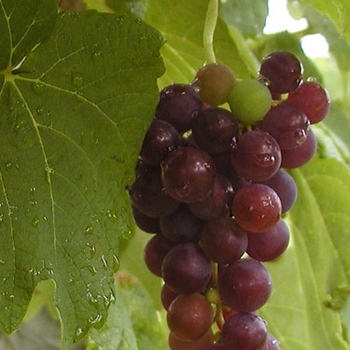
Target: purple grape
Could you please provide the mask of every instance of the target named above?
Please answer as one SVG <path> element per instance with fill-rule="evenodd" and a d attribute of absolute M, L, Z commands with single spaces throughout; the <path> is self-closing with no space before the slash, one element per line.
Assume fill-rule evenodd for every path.
<path fill-rule="evenodd" d="M 237 146 L 232 153 L 231 160 L 234 168 L 238 175 L 249 181 L 258 182 L 266 180 L 274 175 L 280 167 L 281 161 L 281 151 L 279 146 L 275 139 L 272 136 L 265 132 L 260 130 L 253 130 L 243 134 L 238 140 Z"/>
<path fill-rule="evenodd" d="M 292 176 L 287 172 L 280 169 L 274 176 L 267 180 L 260 183 L 266 185 L 272 188 L 276 192 L 279 197 L 281 201 L 282 209 L 282 213 L 284 213 L 291 209 L 295 202 L 297 198 L 297 192 L 298 194 L 297 186 Z"/>
<path fill-rule="evenodd" d="M 274 190 L 268 186 L 261 184 L 251 184 L 241 188 L 235 193 L 232 204 L 232 213 L 238 224 L 247 231 L 256 232 L 262 232 L 267 230 L 276 224 L 280 218 L 282 208 L 280 199 Z"/>
<path fill-rule="evenodd" d="M 147 267 L 153 274 L 159 277 L 162 275 L 161 270 L 162 263 L 165 255 L 176 245 L 160 234 L 156 234 L 150 238 L 146 245 L 144 249 L 144 260 Z"/>
<path fill-rule="evenodd" d="M 210 279 L 211 275 L 211 264 L 209 260 L 198 245 L 194 243 L 184 243 L 174 246 L 165 256 L 162 265 L 162 277 L 165 283 L 172 289 L 180 294 L 189 294 L 204 291 Z"/>
<path fill-rule="evenodd" d="M 302 65 L 298 58 L 290 52 L 282 51 L 276 51 L 265 57 L 262 61 L 260 69 L 260 75 L 264 77 L 268 81 L 268 86 L 272 93 L 277 94 L 287 93 L 296 89 L 300 83 L 302 78 Z"/>
<path fill-rule="evenodd" d="M 308 132 L 307 138 L 303 144 L 296 148 L 289 150 L 282 150 L 282 158 L 281 167 L 289 169 L 293 168 L 297 168 L 309 162 L 315 154 L 317 149 L 317 140 L 311 128 Z"/>
<path fill-rule="evenodd" d="M 229 348 L 225 345 L 221 343 L 212 343 L 214 344 L 210 344 L 201 349 L 202 350 L 230 350 L 230 348 Z"/>
<path fill-rule="evenodd" d="M 197 340 L 192 341 L 179 338 L 174 335 L 174 334 L 170 332 L 169 335 L 168 340 L 169 346 L 171 350 L 202 350 L 204 346 L 213 343 L 214 339 L 214 336 L 212 330 L 210 329 L 203 337 Z"/>
<path fill-rule="evenodd" d="M 214 313 L 212 307 L 202 294 L 196 293 L 185 295 L 181 294 L 174 299 L 167 309 L 167 322 L 170 332 L 180 339 L 189 340 L 197 340 L 201 338 L 209 331 L 214 319 Z"/>
<path fill-rule="evenodd" d="M 282 218 L 278 223 L 266 231 L 257 233 L 248 233 L 248 245 L 247 252 L 250 257 L 256 260 L 263 261 L 271 261 L 276 259 L 281 256 L 288 246 L 290 236 L 288 227 Z"/>
<path fill-rule="evenodd" d="M 198 115 L 202 108 L 202 101 L 199 94 L 192 86 L 184 84 L 173 84 L 164 88 L 160 93 L 160 99 L 157 106 L 155 114 L 156 119 L 164 120 L 174 126 L 179 133 L 183 133 L 190 130 L 193 119 Z"/>
<path fill-rule="evenodd" d="M 136 179 L 128 188 L 129 195 L 133 206 L 142 213 L 150 217 L 160 217 L 171 213 L 179 206 L 179 202 L 177 201 L 164 191 L 164 187 L 162 181 L 160 167 L 148 165 L 142 162 L 139 162 L 136 171 Z"/>
<path fill-rule="evenodd" d="M 262 263 L 250 258 L 245 258 L 239 260 L 236 262 L 227 266 L 224 270 L 219 283 L 219 290 L 224 304 L 239 312 L 249 312 L 257 310 L 267 302 L 271 293 L 272 283 L 270 275 L 267 269 Z"/>
<path fill-rule="evenodd" d="M 222 343 L 226 345 L 230 350 L 256 350 L 261 349 L 266 341 L 267 337 L 267 325 L 265 321 L 260 317 L 256 315 L 249 313 L 238 313 L 227 320 L 224 324 L 221 334 L 221 339 Z"/>
<path fill-rule="evenodd" d="M 149 233 L 156 233 L 160 232 L 159 219 L 159 218 L 150 217 L 144 214 L 132 205 L 132 211 L 134 220 L 136 225 L 143 231 Z"/>
<path fill-rule="evenodd" d="M 227 178 L 220 174 L 216 174 L 212 190 L 203 198 L 199 201 L 187 204 L 191 212 L 198 217 L 204 220 L 210 220 L 229 215 L 231 210 L 231 205 L 234 193 L 233 188 L 231 182 Z"/>
<path fill-rule="evenodd" d="M 176 129 L 170 124 L 164 121 L 160 120 L 153 120 L 146 134 L 141 148 L 140 155 L 141 160 L 147 163 L 157 165 L 161 163 L 170 152 L 179 146 L 180 142 L 180 136 Z"/>
<path fill-rule="evenodd" d="M 279 342 L 276 339 L 272 334 L 269 333 L 268 332 L 266 341 L 264 345 L 261 349 L 262 350 L 280 350 Z"/>
<path fill-rule="evenodd" d="M 289 94 L 287 98 L 287 102 L 296 106 L 302 110 L 309 119 L 311 124 L 317 123 L 324 119 L 328 115 L 330 108 L 330 98 L 328 92 L 318 83 L 314 81 L 308 81 L 302 83 L 297 89 Z"/>
<path fill-rule="evenodd" d="M 221 153 L 229 150 L 235 146 L 239 130 L 239 124 L 237 119 L 232 114 L 232 113 L 225 109 L 217 107 L 213 107 L 205 109 L 199 113 L 198 117 L 193 122 L 192 134 L 197 145 L 211 154 Z"/>
<path fill-rule="evenodd" d="M 206 222 L 201 232 L 200 245 L 207 257 L 216 263 L 223 264 L 232 263 L 240 259 L 246 250 L 248 242 L 246 231 L 239 227 L 233 219 L 229 217 L 225 217 Z"/>
<path fill-rule="evenodd" d="M 292 149 L 301 145 L 306 139 L 310 122 L 304 113 L 296 106 L 286 103 L 281 103 L 271 108 L 262 121 L 260 128 L 264 131 L 269 133 L 277 142 L 282 150 L 285 149 Z"/>
<path fill-rule="evenodd" d="M 216 172 L 214 162 L 210 156 L 204 151 L 197 148 L 182 146 L 173 151 L 162 165 L 162 179 L 166 192 L 177 201 L 188 203 L 199 201 L 212 190 L 214 182 L 214 177 Z"/>
<path fill-rule="evenodd" d="M 180 294 L 176 292 L 169 288 L 167 284 L 163 284 L 162 288 L 161 289 L 161 303 L 165 310 L 167 310 L 170 305 L 175 298 Z"/>
<path fill-rule="evenodd" d="M 175 211 L 168 215 L 160 218 L 160 226 L 162 234 L 171 241 L 177 243 L 193 242 L 198 241 L 200 235 L 200 231 L 203 225 L 203 221 L 196 216 L 190 211 L 186 205 L 180 205 Z"/>

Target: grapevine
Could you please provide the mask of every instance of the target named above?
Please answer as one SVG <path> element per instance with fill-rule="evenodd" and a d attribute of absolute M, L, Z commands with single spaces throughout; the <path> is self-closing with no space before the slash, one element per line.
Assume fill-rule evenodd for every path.
<path fill-rule="evenodd" d="M 302 166 L 311 160 L 316 151 L 317 145 L 311 126 L 323 120 L 329 112 L 330 99 L 326 90 L 318 83 L 304 76 L 301 62 L 294 54 L 284 51 L 272 52 L 262 60 L 258 74 L 250 79 L 239 80 L 227 65 L 216 63 L 212 43 L 214 21 L 207 17 L 210 28 L 205 31 L 204 40 L 207 63 L 199 69 L 189 84 L 174 83 L 162 89 L 153 120 L 143 142 L 135 172 L 135 180 L 128 188 L 136 224 L 144 231 L 153 234 L 145 248 L 144 260 L 150 271 L 164 280 L 161 298 L 167 317 L 169 332 L 169 345 L 172 350 L 184 349 L 203 350 L 280 350 L 279 342 L 269 331 L 267 322 L 259 316 L 259 309 L 268 302 L 272 289 L 273 281 L 264 263 L 278 259 L 288 247 L 290 232 L 283 215 L 293 206 L 297 196 L 297 186 L 287 170 Z M 210 2 L 209 9 L 216 3 Z"/>

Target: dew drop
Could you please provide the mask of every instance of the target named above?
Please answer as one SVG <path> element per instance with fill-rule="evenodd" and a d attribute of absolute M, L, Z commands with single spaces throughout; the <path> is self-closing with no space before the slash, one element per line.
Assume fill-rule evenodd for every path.
<path fill-rule="evenodd" d="M 103 254 L 101 257 L 101 259 L 102 263 L 105 270 L 109 269 L 108 268 L 108 263 L 106 258 Z"/>
<path fill-rule="evenodd" d="M 36 94 L 40 96 L 44 93 L 45 89 L 45 88 L 44 84 L 43 84 L 39 82 L 36 82 L 32 83 L 32 89 L 34 92 Z"/>
<path fill-rule="evenodd" d="M 88 225 L 85 229 L 84 233 L 87 235 L 93 234 L 94 232 L 94 227 L 92 225 Z"/>
<path fill-rule="evenodd" d="M 83 77 L 81 73 L 73 73 L 72 76 L 72 81 L 74 86 L 78 88 L 82 87 L 83 83 Z"/>
<path fill-rule="evenodd" d="M 113 270 L 114 272 L 118 271 L 118 270 L 120 266 L 120 262 L 119 258 L 115 255 L 113 255 Z"/>
<path fill-rule="evenodd" d="M 93 258 L 96 254 L 96 247 L 93 243 L 89 248 L 89 250 L 91 258 Z"/>
<path fill-rule="evenodd" d="M 35 217 L 32 221 L 31 223 L 33 227 L 38 227 L 40 222 L 39 218 L 37 217 Z"/>
<path fill-rule="evenodd" d="M 44 112 L 44 107 L 41 105 L 39 105 L 36 109 L 37 114 L 40 115 Z"/>
<path fill-rule="evenodd" d="M 104 57 L 104 52 L 101 50 L 97 50 L 93 52 L 92 57 L 94 63 L 96 64 L 102 61 Z"/>
<path fill-rule="evenodd" d="M 75 333 L 75 340 L 76 342 L 80 340 L 84 337 L 84 332 L 82 328 L 78 327 Z"/>
<path fill-rule="evenodd" d="M 92 276 L 95 276 L 97 274 L 97 270 L 95 266 L 93 266 L 89 265 L 87 268 Z"/>

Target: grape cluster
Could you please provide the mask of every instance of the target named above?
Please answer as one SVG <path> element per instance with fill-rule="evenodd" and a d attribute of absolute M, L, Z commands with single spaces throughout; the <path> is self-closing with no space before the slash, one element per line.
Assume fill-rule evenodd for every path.
<path fill-rule="evenodd" d="M 310 125 L 322 120 L 329 112 L 330 100 L 326 90 L 315 80 L 304 80 L 302 66 L 298 58 L 289 52 L 277 51 L 262 59 L 258 76 L 254 79 L 238 80 L 229 68 L 221 64 L 208 64 L 199 69 L 192 83 L 186 84 L 172 84 L 161 91 L 154 118 L 144 139 L 135 171 L 135 180 L 128 188 L 135 222 L 144 231 L 152 234 L 145 247 L 144 260 L 149 270 L 164 281 L 161 293 L 161 301 L 167 312 L 167 322 L 169 330 L 169 345 L 172 350 L 278 350 L 280 344 L 268 330 L 266 321 L 259 316 L 258 310 L 269 300 L 273 281 L 264 263 L 278 259 L 288 246 L 290 234 L 283 216 L 293 205 L 297 196 L 297 186 L 286 169 L 300 167 L 312 158 L 318 146 Z"/>

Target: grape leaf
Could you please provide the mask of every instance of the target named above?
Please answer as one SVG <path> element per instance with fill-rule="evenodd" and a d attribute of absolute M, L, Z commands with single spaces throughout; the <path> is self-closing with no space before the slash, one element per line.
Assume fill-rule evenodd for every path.
<path fill-rule="evenodd" d="M 221 1 L 220 6 L 220 15 L 225 21 L 225 22 L 238 28 L 240 32 L 246 36 L 253 36 L 251 37 L 261 36 L 265 25 L 266 19 L 268 12 L 268 1 L 266 0 L 258 2 L 254 0 L 249 0 L 243 2 L 239 0 L 233 0 L 229 1 Z M 246 10 L 249 8 L 249 11 Z"/>
<path fill-rule="evenodd" d="M 208 2 L 200 0 L 187 1 L 183 0 L 176 1 L 168 0 L 159 1 L 155 0 L 149 0 L 145 20 L 160 31 L 166 40 L 166 43 L 162 49 L 162 54 L 166 67 L 166 73 L 160 80 L 160 85 L 163 86 L 176 82 L 183 83 L 190 83 L 194 78 L 195 72 L 205 63 L 205 59 L 203 47 L 203 32 Z M 241 78 L 249 77 L 251 72 L 244 59 L 240 54 L 230 35 L 227 25 L 219 17 L 215 33 L 215 42 L 214 47 L 218 62 L 222 62 L 231 67 L 237 76 Z"/>
<path fill-rule="evenodd" d="M 138 17 L 144 19 L 144 18 L 148 3 L 148 0 L 106 0 L 106 4 L 113 10 L 118 14 L 122 14 L 129 13 L 133 14 Z"/>
<path fill-rule="evenodd" d="M 95 350 L 99 349 L 110 350 L 150 350 L 148 349 L 161 350 L 166 349 L 167 345 L 167 330 L 163 319 L 163 324 L 156 312 L 155 307 L 148 293 L 141 283 L 126 271 L 122 271 L 117 274 L 117 294 L 118 304 L 111 307 L 108 319 L 106 323 L 102 329 L 98 331 L 93 328 L 90 332 L 87 341 L 87 350 Z"/>
<path fill-rule="evenodd" d="M 290 171 L 297 183 L 299 193 L 297 203 L 286 218 L 292 230 L 291 244 L 279 262 L 267 264 L 272 275 L 274 286 L 272 297 L 261 313 L 269 321 L 269 330 L 282 342 L 284 350 L 301 349 L 316 349 L 323 350 L 334 349 L 341 350 L 349 349 L 349 345 L 346 341 L 343 332 L 341 315 L 339 312 L 344 306 L 350 294 L 350 258 L 348 252 L 350 241 L 349 227 L 350 221 L 349 211 L 350 185 L 350 175 L 347 166 L 336 158 L 323 158 L 318 156 L 308 164 L 297 170 Z"/>
<path fill-rule="evenodd" d="M 350 28 L 348 24 L 348 19 L 350 15 L 350 2 L 347 0 L 333 0 L 329 1 L 319 0 L 302 0 L 302 2 L 309 3 L 319 11 L 324 14 L 328 16 L 335 24 L 341 35 L 350 43 Z"/>
<path fill-rule="evenodd" d="M 158 51 L 164 42 L 157 31 L 137 19 L 89 11 L 78 14 L 57 13 L 57 6 L 51 6 L 55 19 L 51 34 L 40 38 L 42 26 L 35 26 L 41 19 L 42 13 L 34 12 L 25 32 L 31 37 L 23 36 L 26 45 L 11 41 L 23 33 L 23 28 L 18 23 L 20 17 L 27 17 L 34 3 L 49 4 L 49 0 L 33 1 L 8 7 L 7 1 L 1 1 L 0 23 L 7 22 L 7 30 L 2 32 L 1 52 L 9 52 L 4 70 L 0 71 L 0 130 L 2 151 L 0 157 L 0 233 L 2 244 L 0 255 L 0 277 L 2 281 L 0 288 L 0 327 L 9 334 L 17 328 L 23 317 L 35 287 L 41 280 L 52 279 L 56 287 L 55 301 L 62 323 L 62 349 L 66 349 L 72 341 L 80 340 L 92 325 L 101 326 L 106 318 L 109 306 L 115 299 L 113 274 L 119 263 L 117 256 L 120 238 L 130 234 L 132 228 L 128 197 L 124 187 L 133 180 L 133 171 L 141 141 L 151 118 L 158 98 L 157 78 L 162 74 L 164 67 Z"/>

